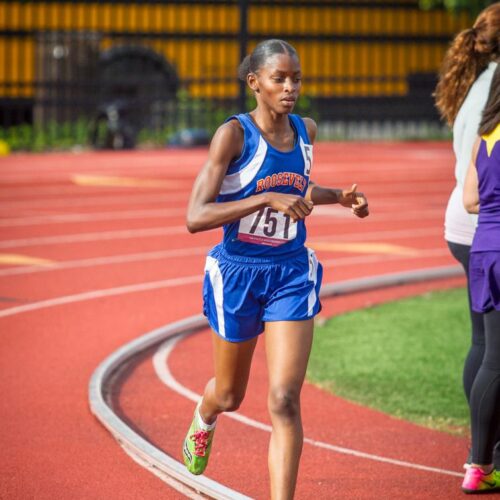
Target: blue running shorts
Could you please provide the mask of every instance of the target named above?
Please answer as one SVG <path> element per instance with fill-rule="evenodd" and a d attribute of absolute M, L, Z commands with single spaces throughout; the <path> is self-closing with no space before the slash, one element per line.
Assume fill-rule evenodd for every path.
<path fill-rule="evenodd" d="M 204 313 L 214 331 L 225 340 L 232 342 L 240 342 L 248 340 L 263 332 L 265 321 L 294 321 L 310 319 L 322 310 L 319 295 L 322 278 L 322 267 L 312 250 L 304 247 L 293 253 L 285 256 L 259 258 L 230 255 L 218 244 L 209 253 L 206 260 L 203 290 Z"/>

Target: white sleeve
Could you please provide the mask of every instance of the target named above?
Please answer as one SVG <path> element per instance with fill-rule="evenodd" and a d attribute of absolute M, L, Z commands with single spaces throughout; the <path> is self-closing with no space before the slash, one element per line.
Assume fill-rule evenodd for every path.
<path fill-rule="evenodd" d="M 458 184 L 463 188 L 467 172 L 471 159 L 474 144 L 478 134 L 478 130 L 482 115 L 482 112 L 486 103 L 492 78 L 482 78 L 475 83 L 471 88 L 463 104 L 466 112 L 463 117 L 463 126 L 457 149 L 457 160 L 455 174 Z"/>

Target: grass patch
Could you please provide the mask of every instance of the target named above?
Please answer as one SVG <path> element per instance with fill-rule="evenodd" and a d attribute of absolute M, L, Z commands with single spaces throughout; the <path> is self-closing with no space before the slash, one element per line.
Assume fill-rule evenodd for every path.
<path fill-rule="evenodd" d="M 315 338 L 308 370 L 308 380 L 342 397 L 422 425 L 459 434 L 468 434 L 468 409 L 462 386 L 462 368 L 470 341 L 470 323 L 465 288 L 447 291 L 429 293 L 422 296 L 389 303 L 334 317 L 315 329 Z"/>

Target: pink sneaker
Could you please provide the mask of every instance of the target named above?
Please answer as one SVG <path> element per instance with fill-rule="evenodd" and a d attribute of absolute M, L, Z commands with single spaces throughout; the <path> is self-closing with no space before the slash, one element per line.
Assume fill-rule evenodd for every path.
<path fill-rule="evenodd" d="M 500 490 L 500 472 L 494 469 L 489 474 L 485 474 L 481 468 L 469 466 L 465 473 L 465 476 L 462 485 L 462 490 L 466 493 L 485 493 L 489 491 Z"/>

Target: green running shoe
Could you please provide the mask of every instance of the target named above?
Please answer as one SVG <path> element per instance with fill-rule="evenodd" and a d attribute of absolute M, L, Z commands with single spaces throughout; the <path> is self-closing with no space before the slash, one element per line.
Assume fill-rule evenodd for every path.
<path fill-rule="evenodd" d="M 462 490 L 466 493 L 487 493 L 487 492 L 500 490 L 500 472 L 494 469 L 490 474 L 486 474 L 479 468 L 473 467 L 469 467 L 466 471 L 462 486 Z"/>
<path fill-rule="evenodd" d="M 184 463 L 191 474 L 199 475 L 203 473 L 207 466 L 212 444 L 213 437 L 215 430 L 215 426 L 210 430 L 205 430 L 199 427 L 198 420 L 198 406 L 195 411 L 193 419 L 183 445 L 183 455 Z"/>

